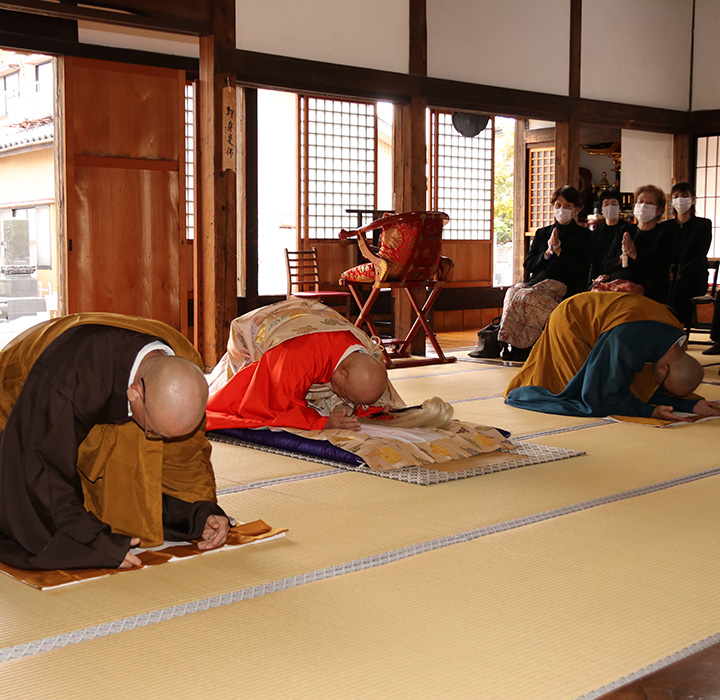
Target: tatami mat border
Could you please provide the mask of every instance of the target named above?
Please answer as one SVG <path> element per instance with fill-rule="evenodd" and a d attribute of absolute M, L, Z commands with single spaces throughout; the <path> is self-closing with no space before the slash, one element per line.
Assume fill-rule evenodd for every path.
<path fill-rule="evenodd" d="M 487 395 L 468 398 L 449 401 L 447 403 L 454 404 L 476 401 L 492 399 L 498 398 L 502 398 L 504 394 L 490 394 L 492 395 Z"/>
<path fill-rule="evenodd" d="M 603 419 L 601 420 L 584 424 L 542 431 L 538 432 L 512 436 L 512 440 L 527 440 L 550 435 L 570 432 L 605 425 L 613 424 L 617 421 L 610 419 Z"/>
<path fill-rule="evenodd" d="M 322 477 L 338 475 L 344 473 L 339 468 L 330 469 L 287 476 L 256 481 L 216 490 L 218 495 L 226 495 L 254 489 L 261 488 L 297 481 Z"/>
<path fill-rule="evenodd" d="M 389 377 L 393 384 L 400 381 L 404 381 L 412 379 L 426 379 L 431 377 L 433 378 L 443 376 L 454 376 L 467 373 L 473 373 L 479 371 L 483 371 L 496 369 L 502 365 L 497 365 L 495 366 L 484 366 L 473 369 L 462 370 L 454 372 L 437 372 L 437 373 L 430 371 L 422 374 L 401 376 L 396 376 L 393 374 L 389 374 Z"/>
<path fill-rule="evenodd" d="M 238 602 L 293 588 L 310 583 L 380 566 L 449 546 L 462 543 L 611 503 L 636 497 L 710 477 L 720 475 L 720 466 L 714 468 L 563 507 L 426 541 L 380 554 L 354 560 L 283 579 L 142 614 L 86 628 L 0 649 L 0 663 L 103 637 Z M 694 645 L 667 658 L 675 660 L 693 652 Z M 593 694 L 584 696 L 583 700 L 599 696 Z"/>

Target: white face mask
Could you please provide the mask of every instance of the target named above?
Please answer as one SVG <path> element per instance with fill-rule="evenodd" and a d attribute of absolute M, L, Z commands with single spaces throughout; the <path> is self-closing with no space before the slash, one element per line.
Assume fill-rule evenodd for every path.
<path fill-rule="evenodd" d="M 602 212 L 605 219 L 613 221 L 619 217 L 620 207 L 617 205 L 607 204 L 602 206 Z"/>
<path fill-rule="evenodd" d="M 636 203 L 634 209 L 634 215 L 640 223 L 648 223 L 656 218 L 657 211 L 657 207 L 656 205 L 641 203 Z"/>
<path fill-rule="evenodd" d="M 672 200 L 672 205 L 678 214 L 683 214 L 690 210 L 693 204 L 693 197 L 674 197 Z"/>
<path fill-rule="evenodd" d="M 557 222 L 561 225 L 566 225 L 572 220 L 573 216 L 573 211 L 568 209 L 560 208 L 554 208 L 554 215 Z"/>

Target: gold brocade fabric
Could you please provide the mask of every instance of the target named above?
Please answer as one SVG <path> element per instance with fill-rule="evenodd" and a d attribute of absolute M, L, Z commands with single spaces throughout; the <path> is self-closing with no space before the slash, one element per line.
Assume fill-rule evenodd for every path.
<path fill-rule="evenodd" d="M 373 427 L 363 422 L 364 432 L 337 430 L 310 431 L 288 428 L 282 429 L 307 438 L 325 440 L 342 449 L 359 456 L 372 470 L 383 471 L 414 466 L 442 469 L 442 463 L 500 451 L 514 451 L 516 446 L 494 427 L 453 420 L 444 428 L 393 428 L 379 420 Z"/>
<path fill-rule="evenodd" d="M 216 502 L 214 474 L 210 462 L 211 446 L 205 437 L 204 422 L 192 436 L 184 440 L 169 442 L 146 440 L 144 432 L 134 421 L 122 424 L 101 424 L 94 427 L 79 448 L 77 468 L 81 481 L 86 508 L 116 532 L 140 537 L 142 547 L 152 547 L 163 543 L 162 493 L 189 502 L 204 500 Z M 70 315 L 35 326 L 11 341 L 0 354 L 0 429 L 4 428 L 13 405 L 34 362 L 50 343 L 65 331 L 78 325 L 95 324 L 114 326 L 162 338 L 171 346 L 174 352 L 202 368 L 201 356 L 184 336 L 162 322 L 136 317 L 105 313 L 83 313 Z"/>

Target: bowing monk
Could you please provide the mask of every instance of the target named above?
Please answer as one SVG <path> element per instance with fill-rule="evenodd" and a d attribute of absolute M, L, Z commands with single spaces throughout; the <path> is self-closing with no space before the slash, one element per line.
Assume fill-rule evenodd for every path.
<path fill-rule="evenodd" d="M 67 316 L 36 326 L 12 341 L 0 355 L 0 560 L 15 567 L 38 569 L 106 567 L 126 568 L 141 563 L 129 550 L 135 545 L 157 546 L 167 539 L 179 540 L 200 539 L 201 550 L 223 545 L 228 531 L 228 519 L 216 502 L 214 478 L 209 458 L 211 449 L 204 432 L 207 385 L 198 353 L 182 335 L 160 322 L 113 314 L 87 313 Z"/>
<path fill-rule="evenodd" d="M 252 428 L 266 426 L 288 427 L 312 430 L 329 429 L 361 430 L 356 416 L 367 416 L 385 409 L 404 405 L 389 383 L 380 349 L 361 331 L 336 312 L 317 302 L 292 298 L 286 301 L 257 309 L 232 321 L 227 353 L 209 376 L 210 392 L 207 409 L 207 430 L 226 428 Z"/>
<path fill-rule="evenodd" d="M 640 295 L 614 292 L 585 292 L 565 300 L 554 311 L 525 364 L 506 389 L 506 403 L 519 408 L 563 415 L 592 416 L 615 415 L 649 417 L 666 420 L 684 420 L 675 415 L 676 410 L 707 416 L 719 414 L 718 403 L 688 397 L 703 379 L 703 366 L 686 353 L 684 329 L 668 307 Z"/>

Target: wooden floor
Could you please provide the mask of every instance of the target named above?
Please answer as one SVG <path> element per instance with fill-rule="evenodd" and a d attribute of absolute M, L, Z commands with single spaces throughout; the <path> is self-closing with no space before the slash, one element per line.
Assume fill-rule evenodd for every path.
<path fill-rule="evenodd" d="M 602 696 L 602 700 L 720 700 L 720 645 L 715 645 L 626 686 Z M 445 352 L 453 352 L 471 350 L 477 345 L 477 331 L 457 331 L 437 334 L 439 344 Z"/>

